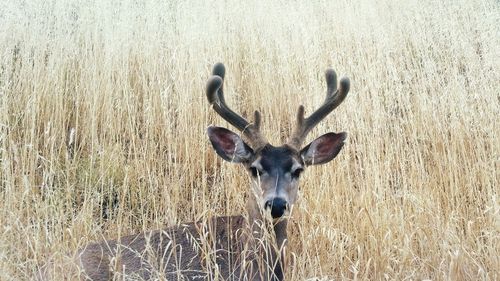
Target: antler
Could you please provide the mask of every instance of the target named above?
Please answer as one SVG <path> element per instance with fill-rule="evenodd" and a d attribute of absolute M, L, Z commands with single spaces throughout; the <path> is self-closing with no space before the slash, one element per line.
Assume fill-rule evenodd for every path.
<path fill-rule="evenodd" d="M 340 80 L 340 86 L 337 90 L 337 75 L 333 69 L 328 69 L 325 73 L 327 85 L 327 94 L 324 103 L 313 113 L 308 117 L 304 119 L 304 106 L 300 105 L 297 114 L 296 127 L 291 136 L 288 142 L 289 145 L 299 150 L 308 133 L 323 119 L 339 105 L 343 102 L 349 91 L 350 85 L 349 78 L 345 77 Z"/>
<path fill-rule="evenodd" d="M 212 72 L 213 76 L 209 78 L 206 88 L 206 92 L 208 100 L 214 110 L 224 119 L 241 131 L 247 138 L 251 144 L 253 149 L 256 150 L 265 146 L 269 142 L 260 134 L 260 124 L 261 118 L 259 110 L 254 112 L 254 123 L 250 123 L 241 116 L 230 109 L 225 102 L 223 91 L 223 81 L 225 74 L 225 67 L 221 62 L 214 65 Z"/>

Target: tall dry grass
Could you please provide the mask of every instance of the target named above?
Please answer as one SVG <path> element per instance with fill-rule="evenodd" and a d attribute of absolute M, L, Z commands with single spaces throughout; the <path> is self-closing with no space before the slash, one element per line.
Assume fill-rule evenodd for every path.
<path fill-rule="evenodd" d="M 61 264 L 70 262 L 72 253 L 89 242 L 211 216 L 242 213 L 249 179 L 241 167 L 217 160 L 204 132 L 208 124 L 227 125 L 210 110 L 203 91 L 212 64 L 220 60 L 227 65 L 227 101 L 243 113 L 262 110 L 264 134 L 276 145 L 288 137 L 298 104 L 304 104 L 309 112 L 321 103 L 326 87 L 322 72 L 329 66 L 352 79 L 351 93 L 341 107 L 309 135 L 310 139 L 329 131 L 348 131 L 348 143 L 334 163 L 308 169 L 301 182 L 301 196 L 289 228 L 290 250 L 295 264 L 286 268 L 289 280 L 303 280 L 307 278 L 369 280 L 498 280 L 500 276 L 499 128 L 500 52 L 500 5 L 496 0 L 418 1 L 151 1 L 30 0 L 0 3 L 0 234 L 0 280 L 33 280 L 40 265 L 49 259 Z"/>

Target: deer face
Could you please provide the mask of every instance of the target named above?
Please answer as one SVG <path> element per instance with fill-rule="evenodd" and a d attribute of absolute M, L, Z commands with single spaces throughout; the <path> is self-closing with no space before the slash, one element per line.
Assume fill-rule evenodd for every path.
<path fill-rule="evenodd" d="M 225 102 L 223 87 L 225 68 L 223 64 L 219 63 L 214 66 L 211 77 L 207 83 L 206 92 L 208 100 L 215 112 L 242 132 L 246 137 L 250 145 L 246 143 L 236 134 L 224 128 L 218 127 L 208 127 L 208 134 L 211 142 L 218 155 L 226 160 L 244 165 L 252 178 L 254 192 L 262 209 L 270 209 L 273 218 L 278 218 L 288 212 L 297 199 L 298 181 L 306 166 L 326 163 L 334 158 L 342 148 L 347 133 L 328 133 L 321 136 L 303 148 L 301 148 L 306 135 L 344 100 L 349 90 L 350 84 L 347 78 L 341 79 L 339 88 L 337 88 L 337 75 L 331 68 L 326 71 L 327 93 L 324 103 L 308 117 L 304 118 L 304 107 L 300 106 L 297 115 L 297 125 L 287 144 L 277 147 L 270 145 L 260 132 L 260 113 L 255 111 L 253 123 L 249 123 L 246 119 L 231 110 Z"/>
<path fill-rule="evenodd" d="M 243 164 L 248 171 L 252 181 L 252 187 L 260 208 L 270 211 L 273 218 L 278 218 L 288 213 L 292 205 L 296 203 L 300 176 L 307 166 L 326 163 L 334 158 L 342 148 L 346 135 L 345 133 L 337 134 L 331 133 L 323 135 L 299 151 L 288 145 L 277 147 L 268 144 L 255 151 L 236 134 L 224 128 L 218 127 L 208 127 L 209 138 L 217 154 L 227 161 Z"/>
<path fill-rule="evenodd" d="M 289 211 L 291 207 L 295 202 L 297 198 L 299 178 L 301 174 L 304 170 L 305 166 L 297 151 L 287 146 L 276 147 L 267 145 L 257 153 L 256 158 L 249 162 L 246 166 L 252 179 L 252 186 L 258 200 L 261 208 L 269 209 L 273 218 L 277 218 L 282 216 Z"/>

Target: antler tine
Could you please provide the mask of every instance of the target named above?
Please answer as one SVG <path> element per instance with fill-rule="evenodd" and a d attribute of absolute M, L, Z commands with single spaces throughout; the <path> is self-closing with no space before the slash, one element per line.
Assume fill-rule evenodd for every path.
<path fill-rule="evenodd" d="M 346 76 L 340 80 L 340 86 L 337 90 L 337 75 L 333 69 L 328 69 L 325 74 L 327 85 L 327 92 L 325 100 L 321 106 L 307 118 L 304 118 L 304 107 L 300 105 L 297 114 L 297 122 L 296 127 L 288 143 L 290 145 L 298 149 L 300 149 L 303 142 L 308 133 L 322 120 L 338 106 L 342 103 L 350 89 L 350 81 Z"/>
<path fill-rule="evenodd" d="M 213 68 L 212 73 L 212 75 L 217 76 L 218 76 L 223 79 L 221 80 L 223 81 L 225 77 L 225 68 L 223 64 L 221 63 L 216 63 Z M 225 101 L 223 93 L 223 83 L 221 83 L 218 93 L 220 99 L 225 105 Z"/>
<path fill-rule="evenodd" d="M 252 124 L 228 107 L 225 101 L 223 90 L 223 81 L 225 74 L 225 67 L 221 62 L 214 65 L 212 72 L 213 76 L 209 78 L 206 88 L 206 92 L 208 100 L 214 110 L 224 119 L 243 133 L 251 143 L 254 149 L 258 149 L 264 146 L 269 142 L 260 134 L 260 123 L 261 119 L 259 111 L 255 111 L 254 116 L 254 123 Z"/>

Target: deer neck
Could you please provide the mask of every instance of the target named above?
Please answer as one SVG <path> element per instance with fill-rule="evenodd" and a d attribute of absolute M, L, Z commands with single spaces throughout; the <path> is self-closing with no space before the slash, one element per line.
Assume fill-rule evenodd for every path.
<path fill-rule="evenodd" d="M 277 222 L 273 224 L 273 229 L 276 237 L 275 237 L 277 244 L 279 250 L 285 246 L 286 246 L 287 238 L 287 224 L 288 220 L 286 219 L 282 219 Z"/>
<path fill-rule="evenodd" d="M 285 256 L 287 237 L 287 219 L 281 219 L 273 221 L 269 221 L 264 216 L 256 200 L 248 200 L 247 207 L 248 225 L 252 233 L 251 241 L 262 241 L 268 240 L 263 238 L 267 237 L 267 233 L 274 235 L 269 243 L 264 243 L 264 251 L 271 251 L 271 255 L 272 263 L 276 265 L 274 269 L 274 276 L 271 280 L 283 280 L 283 263 Z M 250 198 L 255 198 L 251 194 Z M 259 242 L 258 245 L 263 245 Z"/>

